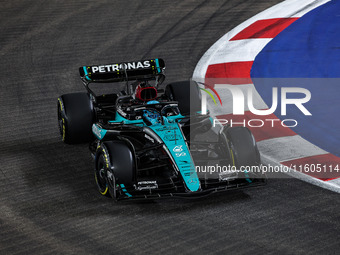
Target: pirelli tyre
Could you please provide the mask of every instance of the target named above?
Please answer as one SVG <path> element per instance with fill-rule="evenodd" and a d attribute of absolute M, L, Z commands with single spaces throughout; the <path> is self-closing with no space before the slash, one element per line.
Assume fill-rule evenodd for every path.
<path fill-rule="evenodd" d="M 68 144 L 86 143 L 93 139 L 92 128 L 92 124 L 94 120 L 94 111 L 92 103 L 87 93 L 72 93 L 70 94 L 64 94 L 58 98 L 58 122 L 60 134 L 64 142 Z"/>
<path fill-rule="evenodd" d="M 246 179 L 250 182 L 252 178 L 259 173 L 254 171 L 255 168 L 260 166 L 261 162 L 260 154 L 255 140 L 252 134 L 248 128 L 244 127 L 224 127 L 221 133 L 220 139 L 224 140 L 229 151 L 231 163 L 240 171 L 240 177 L 244 177 Z"/>
<path fill-rule="evenodd" d="M 100 144 L 97 149 L 95 159 L 95 180 L 99 191 L 101 195 L 113 197 L 116 201 L 121 195 L 127 196 L 131 196 L 126 189 L 133 186 L 135 183 L 136 161 L 134 152 L 132 147 L 129 142 L 121 141 L 109 141 Z"/>
<path fill-rule="evenodd" d="M 167 85 L 165 91 L 165 95 L 172 101 L 178 101 L 180 113 L 185 116 L 195 112 L 201 111 L 201 102 L 200 91 L 198 85 L 193 81 L 181 81 L 179 82 L 175 82 Z"/>

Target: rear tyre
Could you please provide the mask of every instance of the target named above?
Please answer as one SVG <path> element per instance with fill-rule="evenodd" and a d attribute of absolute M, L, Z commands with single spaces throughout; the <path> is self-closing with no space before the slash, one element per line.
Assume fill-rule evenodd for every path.
<path fill-rule="evenodd" d="M 179 109 L 182 115 L 187 116 L 185 115 L 190 115 L 190 112 L 197 112 L 201 110 L 201 105 L 200 92 L 197 84 L 193 81 L 182 81 L 178 82 L 175 82 L 167 85 L 165 91 L 165 95 L 172 101 L 178 101 L 178 103 Z"/>
<path fill-rule="evenodd" d="M 64 142 L 68 144 L 85 143 L 90 141 L 93 139 L 92 128 L 92 124 L 94 120 L 94 112 L 92 103 L 87 93 L 74 93 L 70 94 L 65 94 L 58 98 L 58 122 L 60 134 Z"/>

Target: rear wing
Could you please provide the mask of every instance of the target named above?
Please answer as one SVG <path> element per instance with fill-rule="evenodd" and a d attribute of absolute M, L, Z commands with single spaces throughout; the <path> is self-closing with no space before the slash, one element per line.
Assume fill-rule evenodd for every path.
<path fill-rule="evenodd" d="M 84 66 L 80 67 L 79 70 L 80 75 L 83 81 L 87 83 L 94 82 L 118 82 L 135 80 L 142 79 L 156 79 L 158 76 L 162 76 L 165 68 L 165 64 L 163 59 L 150 59 L 148 60 L 144 60 L 131 62 L 127 62 L 115 64 Z"/>

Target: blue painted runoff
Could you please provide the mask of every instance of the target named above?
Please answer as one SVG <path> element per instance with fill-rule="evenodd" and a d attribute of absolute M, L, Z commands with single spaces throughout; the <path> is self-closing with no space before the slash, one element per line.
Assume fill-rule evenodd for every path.
<path fill-rule="evenodd" d="M 256 57 L 251 72 L 251 76 L 257 90 L 269 107 L 272 103 L 272 87 L 301 87 L 307 89 L 311 92 L 311 100 L 303 105 L 313 116 L 306 116 L 294 105 L 287 106 L 287 115 L 281 116 L 280 106 L 275 113 L 280 119 L 295 119 L 299 124 L 292 129 L 304 138 L 323 149 L 340 157 L 340 63 L 340 1 L 333 0 L 313 10 L 300 18 L 274 38 Z M 300 93 L 289 93 L 288 98 L 301 98 L 305 96 Z"/>

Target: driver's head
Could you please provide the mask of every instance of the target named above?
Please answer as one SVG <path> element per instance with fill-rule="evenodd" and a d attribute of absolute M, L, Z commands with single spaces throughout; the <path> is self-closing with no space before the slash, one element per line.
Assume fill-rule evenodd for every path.
<path fill-rule="evenodd" d="M 143 118 L 147 124 L 148 125 L 155 125 L 159 123 L 161 123 L 161 117 L 160 113 L 156 110 L 151 108 L 152 109 L 149 109 L 143 110 Z M 157 101 L 151 101 L 146 104 L 152 103 L 150 104 L 155 104 L 160 103 Z"/>
<path fill-rule="evenodd" d="M 149 101 L 155 99 L 157 96 L 157 92 L 156 88 L 152 86 L 146 81 L 141 81 L 137 86 L 134 94 L 135 98 L 144 101 Z"/>

